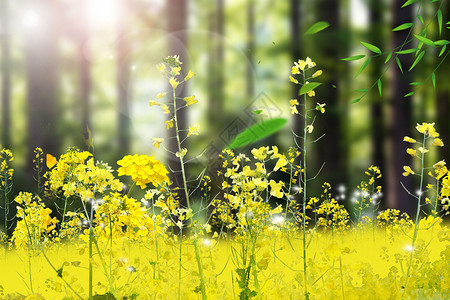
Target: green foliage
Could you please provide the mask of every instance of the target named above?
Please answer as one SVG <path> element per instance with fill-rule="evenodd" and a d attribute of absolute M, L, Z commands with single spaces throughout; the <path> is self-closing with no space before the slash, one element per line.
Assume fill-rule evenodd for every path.
<path fill-rule="evenodd" d="M 310 35 L 315 34 L 325 29 L 331 25 L 327 22 L 323 21 L 319 21 L 311 26 L 305 33 L 305 35 Z"/>
<path fill-rule="evenodd" d="M 229 144 L 228 148 L 235 149 L 243 147 L 253 143 L 269 136 L 275 133 L 281 129 L 287 124 L 288 120 L 285 118 L 274 118 L 269 120 L 253 125 L 246 129 L 242 132 L 237 135 L 233 141 Z"/>

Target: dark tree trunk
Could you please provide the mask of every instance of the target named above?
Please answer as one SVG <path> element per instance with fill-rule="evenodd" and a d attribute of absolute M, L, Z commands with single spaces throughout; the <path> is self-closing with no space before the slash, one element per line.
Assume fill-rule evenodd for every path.
<path fill-rule="evenodd" d="M 439 159 L 445 159 L 448 164 L 450 161 L 450 123 L 448 119 L 450 114 L 450 88 L 448 84 L 450 79 L 449 72 L 450 64 L 449 59 L 446 59 L 439 69 L 436 75 L 437 87 L 437 129 L 444 143 L 444 147 L 440 148 Z M 443 20 L 448 20 L 450 16 L 450 4 L 445 1 L 443 8 Z M 444 28 L 442 30 L 442 36 L 438 38 L 440 39 L 450 40 L 450 32 Z"/>
<path fill-rule="evenodd" d="M 387 183 L 387 202 L 389 207 L 399 209 L 403 212 L 410 214 L 416 209 L 414 201 L 401 186 L 401 181 L 409 191 L 414 192 L 412 176 L 402 177 L 403 166 L 411 166 L 412 162 L 411 157 L 405 152 L 409 145 L 403 141 L 404 136 L 411 136 L 413 124 L 411 122 L 411 110 L 412 112 L 411 98 L 404 98 L 404 95 L 410 92 L 411 73 L 407 72 L 403 75 L 397 66 L 393 65 L 390 70 L 391 74 L 390 84 L 392 88 L 389 101 L 390 107 L 390 132 L 389 136 L 390 142 L 390 156 Z M 391 8 L 393 22 L 392 29 L 404 23 L 413 22 L 413 6 L 409 6 L 401 8 L 402 3 L 394 1 Z M 407 31 L 397 31 L 392 33 L 392 48 L 399 46 L 407 39 Z M 399 58 L 404 70 L 407 70 L 412 65 L 412 58 L 408 55 L 400 55 Z"/>
<path fill-rule="evenodd" d="M 1 34 L 1 55 L 2 67 L 1 65 L 2 81 L 1 87 L 2 89 L 2 94 L 1 98 L 2 104 L 2 138 L 1 143 L 3 148 L 11 148 L 11 137 L 10 132 L 11 122 L 10 115 L 11 93 L 10 86 L 11 82 L 10 69 L 10 43 L 9 20 L 9 9 L 8 0 L 0 0 L 0 27 L 2 31 Z"/>
<path fill-rule="evenodd" d="M 79 24 L 78 48 L 79 64 L 80 91 L 81 115 L 81 131 L 85 140 L 85 141 L 89 138 L 88 129 L 92 131 L 91 121 L 91 108 L 90 110 L 91 101 L 90 97 L 91 87 L 90 60 L 89 62 L 90 50 L 87 43 L 89 36 L 89 27 L 87 15 L 87 6 L 89 0 L 84 0 L 79 4 L 82 6 L 80 19 L 85 20 Z"/>
<path fill-rule="evenodd" d="M 129 19 L 129 3 L 124 0 L 119 0 L 120 5 L 119 5 L 121 13 L 118 22 L 117 28 L 118 32 L 117 49 L 117 61 L 118 65 L 117 82 L 119 107 L 118 114 L 118 149 L 119 157 L 129 153 L 130 147 L 130 116 L 129 116 L 131 92 L 129 85 L 130 77 L 130 63 L 129 59 L 130 51 L 130 44 L 127 40 L 127 30 Z"/>
<path fill-rule="evenodd" d="M 59 54 L 57 48 L 57 41 L 59 24 L 57 6 L 54 1 L 48 0 L 27 2 L 30 10 L 35 12 L 39 17 L 39 26 L 27 28 L 26 37 L 27 85 L 28 115 L 28 150 L 27 161 L 29 174 L 32 174 L 32 163 L 34 156 L 33 151 L 35 147 L 41 147 L 46 153 L 59 154 L 61 142 L 61 136 L 58 118 L 60 112 L 57 101 L 59 81 Z"/>
<path fill-rule="evenodd" d="M 378 89 L 376 88 L 372 90 L 370 100 L 370 114 L 372 150 L 372 164 L 379 167 L 382 173 L 385 174 L 385 157 L 384 152 L 385 146 L 384 139 L 386 134 L 385 129 L 384 115 L 385 93 L 379 94 Z M 369 3 L 369 8 L 370 12 L 369 19 L 370 28 L 374 29 L 369 32 L 369 39 L 371 43 L 377 46 L 381 49 L 385 49 L 385 42 L 386 38 L 384 34 L 384 24 L 383 17 L 386 9 L 384 1 L 371 0 Z M 376 82 L 382 73 L 384 64 L 383 57 L 381 57 L 372 61 L 372 69 L 370 77 L 370 82 Z M 377 185 L 384 187 L 384 175 L 379 179 L 377 181 Z"/>
<path fill-rule="evenodd" d="M 208 117 L 211 128 L 215 131 L 220 129 L 219 121 L 223 113 L 224 93 L 224 12 L 224 0 L 219 0 L 216 2 L 211 2 L 209 21 L 209 30 L 210 32 L 209 47 L 210 45 L 209 54 L 208 91 L 209 97 L 208 101 L 209 109 Z"/>
<path fill-rule="evenodd" d="M 316 61 L 319 68 L 324 70 L 324 74 L 317 80 L 327 83 L 317 89 L 318 96 L 312 99 L 310 108 L 317 102 L 326 103 L 326 112 L 324 116 L 318 116 L 316 123 L 318 128 L 317 135 L 326 134 L 324 138 L 319 141 L 317 146 L 317 167 L 319 167 L 324 161 L 325 165 L 320 177 L 334 186 L 342 180 L 340 167 L 341 155 L 340 122 L 341 120 L 339 100 L 339 86 L 338 82 L 340 74 L 335 66 L 340 57 L 340 52 L 339 45 L 341 44 L 340 35 L 340 13 L 339 1 L 331 1 L 321 0 L 316 2 L 318 15 L 318 19 L 326 21 L 330 23 L 330 27 L 320 33 L 322 36 L 317 45 L 320 50 L 320 58 L 317 54 L 311 58 Z M 310 170 L 310 175 L 315 172 Z"/>
<path fill-rule="evenodd" d="M 254 0 L 247 0 L 247 61 L 247 83 L 246 92 L 248 101 L 252 101 L 254 93 L 254 62 L 255 42 L 254 38 L 255 36 L 255 5 Z"/>
<path fill-rule="evenodd" d="M 188 0 L 167 0 L 167 9 L 168 31 L 172 36 L 169 40 L 169 55 L 178 55 L 182 63 L 182 72 L 181 76 L 185 76 L 188 71 L 188 59 L 186 51 L 187 43 L 187 12 Z M 170 173 L 171 178 L 169 179 L 173 182 L 173 186 L 181 188 L 183 187 L 183 179 L 181 173 L 181 166 L 178 159 L 171 158 L 169 161 L 169 167 L 174 171 Z M 187 86 L 186 83 L 178 87 L 176 91 L 177 103 L 177 107 L 183 106 L 184 102 L 182 99 L 187 96 Z M 176 112 L 178 121 L 179 130 L 186 129 L 187 119 L 186 109 L 181 109 Z M 178 152 L 178 149 L 176 139 L 171 139 L 169 145 L 169 150 L 173 152 Z M 177 193 L 180 198 L 180 202 L 186 205 L 186 200 L 183 193 Z M 169 132 L 170 136 L 174 136 L 175 132 L 174 128 Z M 187 135 L 181 131 L 181 141 Z M 185 144 L 183 148 L 187 148 Z"/>

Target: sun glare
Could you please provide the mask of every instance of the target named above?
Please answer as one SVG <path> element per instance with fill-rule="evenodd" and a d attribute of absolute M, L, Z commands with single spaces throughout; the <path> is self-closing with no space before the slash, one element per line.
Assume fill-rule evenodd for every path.
<path fill-rule="evenodd" d="M 35 12 L 30 10 L 30 11 L 25 12 L 22 19 L 22 23 L 24 27 L 29 28 L 35 28 L 39 26 L 40 20 L 39 15 Z"/>
<path fill-rule="evenodd" d="M 117 0 L 90 0 L 88 6 L 88 15 L 90 24 L 95 27 L 108 27 L 113 26 L 117 20 L 118 14 L 118 9 L 119 9 Z"/>

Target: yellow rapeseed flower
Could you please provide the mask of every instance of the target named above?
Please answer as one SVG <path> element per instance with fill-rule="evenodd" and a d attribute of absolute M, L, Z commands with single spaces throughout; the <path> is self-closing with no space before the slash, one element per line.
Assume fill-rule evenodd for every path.
<path fill-rule="evenodd" d="M 412 149 L 413 148 L 409 148 L 405 151 L 410 155 L 413 156 L 417 156 L 417 154 L 416 150 Z"/>
<path fill-rule="evenodd" d="M 433 141 L 432 146 L 437 146 L 442 147 L 444 146 L 443 141 L 439 138 L 435 138 Z"/>
<path fill-rule="evenodd" d="M 426 134 L 424 135 L 429 135 L 432 137 L 439 137 L 439 133 L 436 132 L 434 126 L 435 123 L 423 123 L 421 124 L 417 124 L 416 129 L 421 133 Z"/>
<path fill-rule="evenodd" d="M 266 158 L 269 150 L 269 147 L 261 147 L 258 149 L 255 148 L 251 150 L 251 152 L 255 158 L 255 159 L 263 161 L 261 160 L 264 160 Z"/>
<path fill-rule="evenodd" d="M 118 170 L 118 175 L 121 176 L 126 175 L 131 177 L 133 181 L 143 189 L 146 188 L 147 183 L 152 183 L 156 187 L 167 184 L 169 180 L 167 176 L 168 172 L 162 163 L 156 160 L 154 156 L 140 155 L 137 154 L 133 155 L 127 155 L 117 162 L 118 165 L 121 166 Z"/>
<path fill-rule="evenodd" d="M 406 177 L 407 176 L 411 174 L 415 174 L 415 173 L 409 166 L 405 166 L 402 168 L 406 171 L 401 174 Z"/>
<path fill-rule="evenodd" d="M 416 140 L 410 137 L 406 136 L 405 136 L 403 141 L 410 143 L 416 143 Z"/>
<path fill-rule="evenodd" d="M 186 81 L 193 77 L 194 76 L 196 75 L 190 70 L 189 71 L 185 78 L 184 77 L 184 81 Z"/>

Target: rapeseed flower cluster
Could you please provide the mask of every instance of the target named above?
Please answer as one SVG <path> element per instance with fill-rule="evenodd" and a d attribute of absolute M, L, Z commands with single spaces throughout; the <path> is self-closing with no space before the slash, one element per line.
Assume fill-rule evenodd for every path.
<path fill-rule="evenodd" d="M 136 155 L 128 155 L 124 157 L 116 163 L 120 166 L 118 170 L 118 175 L 121 176 L 125 175 L 130 176 L 135 184 L 139 186 L 143 189 L 146 188 L 147 184 L 152 183 L 156 187 L 165 185 L 169 183 L 169 180 L 167 176 L 168 172 L 162 163 L 156 160 L 154 156 L 140 155 L 134 154 Z"/>

